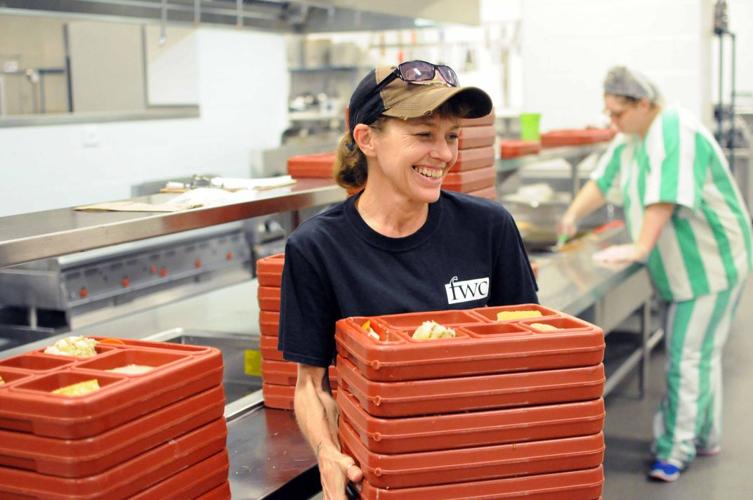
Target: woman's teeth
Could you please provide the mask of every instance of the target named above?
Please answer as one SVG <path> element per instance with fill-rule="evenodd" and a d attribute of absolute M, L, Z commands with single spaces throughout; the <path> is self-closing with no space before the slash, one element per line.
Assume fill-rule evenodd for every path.
<path fill-rule="evenodd" d="M 434 179 L 442 178 L 443 169 L 437 169 L 418 167 L 413 166 L 413 169 L 423 176 Z"/>

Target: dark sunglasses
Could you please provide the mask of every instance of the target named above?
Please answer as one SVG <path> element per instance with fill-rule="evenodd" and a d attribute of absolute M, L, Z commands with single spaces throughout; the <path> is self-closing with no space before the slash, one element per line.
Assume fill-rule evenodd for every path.
<path fill-rule="evenodd" d="M 453 69 L 446 65 L 436 65 L 432 63 L 420 60 L 413 60 L 404 62 L 398 65 L 393 72 L 378 84 L 375 93 L 380 91 L 397 78 L 409 83 L 414 83 L 425 82 L 434 80 L 437 71 L 448 86 L 457 87 L 459 83 L 457 75 Z"/>

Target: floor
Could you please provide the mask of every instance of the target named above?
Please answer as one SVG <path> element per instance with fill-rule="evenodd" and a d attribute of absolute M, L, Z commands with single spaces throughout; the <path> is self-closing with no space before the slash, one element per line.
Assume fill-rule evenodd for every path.
<path fill-rule="evenodd" d="M 753 498 L 753 426 L 750 419 L 753 414 L 753 399 L 750 388 L 753 381 L 753 321 L 753 279 L 749 279 L 725 350 L 724 359 L 724 428 L 723 451 L 717 457 L 698 457 L 676 483 L 659 483 L 647 480 L 645 474 L 648 465 L 652 418 L 664 391 L 664 367 L 665 357 L 663 347 L 654 350 L 645 397 L 639 400 L 636 378 L 626 382 L 607 399 L 605 478 L 604 500 L 645 499 L 690 500 L 694 499 L 719 500 Z"/>

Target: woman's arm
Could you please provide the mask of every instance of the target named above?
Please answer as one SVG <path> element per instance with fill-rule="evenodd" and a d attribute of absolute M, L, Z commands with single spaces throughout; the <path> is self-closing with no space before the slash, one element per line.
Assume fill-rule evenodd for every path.
<path fill-rule="evenodd" d="M 354 463 L 352 458 L 341 453 L 337 436 L 338 418 L 337 404 L 331 396 L 327 368 L 299 364 L 294 400 L 295 412 L 299 427 L 310 445 L 315 452 L 319 466 L 322 486 L 325 499 L 345 499 L 346 480 L 358 482 L 362 479 L 362 472 Z"/>
<path fill-rule="evenodd" d="M 558 225 L 558 234 L 570 237 L 574 236 L 577 230 L 577 222 L 605 204 L 606 199 L 596 184 L 593 180 L 589 180 L 583 188 L 579 191 L 574 200 L 570 205 L 563 216 Z"/>

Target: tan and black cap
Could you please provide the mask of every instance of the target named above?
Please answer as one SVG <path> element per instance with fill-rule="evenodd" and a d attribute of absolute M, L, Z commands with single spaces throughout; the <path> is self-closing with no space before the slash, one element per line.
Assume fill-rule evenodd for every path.
<path fill-rule="evenodd" d="M 489 114 L 492 109 L 492 101 L 488 94 L 479 88 L 454 86 L 449 85 L 437 71 L 432 81 L 407 82 L 397 76 L 386 85 L 382 83 L 395 74 L 396 67 L 385 66 L 376 68 L 368 73 L 360 82 L 351 97 L 349 105 L 349 130 L 352 134 L 354 128 L 358 123 L 372 124 L 381 116 L 386 116 L 403 119 L 417 118 L 429 114 L 446 102 L 452 99 L 462 100 L 470 111 L 464 118 L 477 118 Z"/>

